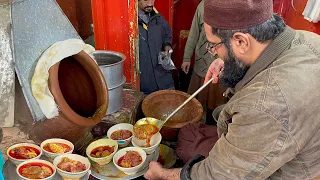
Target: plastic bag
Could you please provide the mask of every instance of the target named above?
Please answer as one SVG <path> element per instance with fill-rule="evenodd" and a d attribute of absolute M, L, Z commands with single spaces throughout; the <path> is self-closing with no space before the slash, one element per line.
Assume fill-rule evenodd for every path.
<path fill-rule="evenodd" d="M 160 52 L 158 56 L 158 63 L 162 65 L 162 67 L 166 70 L 171 70 L 176 69 L 176 68 L 171 58 L 171 55 L 173 51 L 171 49 L 168 54 L 164 52 Z"/>

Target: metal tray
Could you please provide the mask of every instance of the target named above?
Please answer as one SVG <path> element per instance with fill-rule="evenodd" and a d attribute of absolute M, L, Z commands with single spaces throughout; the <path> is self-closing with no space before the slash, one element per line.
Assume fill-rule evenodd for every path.
<path fill-rule="evenodd" d="M 128 180 L 136 178 L 142 176 L 148 170 L 149 162 L 152 161 L 157 161 L 159 156 L 159 148 L 156 148 L 155 152 L 152 154 L 147 156 L 147 158 L 143 166 L 139 172 L 133 175 L 127 175 L 117 169 L 112 161 L 108 164 L 104 166 L 100 166 L 95 163 L 91 161 L 91 176 L 101 180 Z"/>

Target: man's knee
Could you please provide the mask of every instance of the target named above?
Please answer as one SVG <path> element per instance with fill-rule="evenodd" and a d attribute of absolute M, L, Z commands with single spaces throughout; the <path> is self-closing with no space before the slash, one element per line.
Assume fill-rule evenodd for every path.
<path fill-rule="evenodd" d="M 202 123 L 191 123 L 181 128 L 178 137 L 178 141 L 176 151 L 179 158 L 186 162 L 193 157 L 198 154 L 200 154 L 204 156 L 207 156 L 214 145 L 218 138 L 217 130 L 215 126 L 208 126 Z"/>

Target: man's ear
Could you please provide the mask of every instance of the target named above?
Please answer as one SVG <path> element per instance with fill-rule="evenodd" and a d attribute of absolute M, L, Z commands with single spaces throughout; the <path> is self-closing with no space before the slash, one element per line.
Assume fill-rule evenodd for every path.
<path fill-rule="evenodd" d="M 240 32 L 236 32 L 233 36 L 231 43 L 232 43 L 232 47 L 234 51 L 236 50 L 237 52 L 241 54 L 245 54 L 248 51 L 251 44 L 248 35 Z"/>

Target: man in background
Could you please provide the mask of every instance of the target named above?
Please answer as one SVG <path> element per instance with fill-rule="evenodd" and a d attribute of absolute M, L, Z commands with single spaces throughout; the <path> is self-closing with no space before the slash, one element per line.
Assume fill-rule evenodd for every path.
<path fill-rule="evenodd" d="M 320 178 L 320 110 L 320 82 L 320 36 L 315 33 L 293 29 L 286 25 L 282 18 L 273 13 L 273 0 L 205 0 L 204 26 L 211 53 L 220 56 L 209 67 L 206 79 L 215 78 L 214 83 L 221 82 L 227 87 L 234 88 L 235 93 L 221 111 L 217 125 L 219 138 L 207 157 L 195 156 L 181 169 L 165 169 L 155 162 L 150 162 L 148 171 L 144 176 L 150 180 L 172 180 L 247 179 L 313 180 Z M 194 155 L 199 154 L 195 150 Z"/>
<path fill-rule="evenodd" d="M 204 0 L 201 0 L 198 6 L 193 19 L 187 42 L 185 48 L 182 69 L 187 75 L 190 68 L 190 62 L 194 52 L 195 52 L 195 64 L 189 86 L 188 90 L 188 94 L 192 94 L 202 86 L 209 66 L 216 57 L 206 50 L 207 40 L 204 29 L 204 23 L 203 19 L 204 11 Z M 206 124 L 211 125 L 216 125 L 216 122 L 213 118 L 212 113 L 215 108 L 220 105 L 226 103 L 226 99 L 223 95 L 225 88 L 218 84 L 211 84 L 200 92 L 196 97 L 203 106 L 205 114 Z"/>
<path fill-rule="evenodd" d="M 172 34 L 171 29 L 168 23 L 162 15 L 154 8 L 154 4 L 155 0 L 139 0 L 138 3 L 139 10 L 138 15 L 139 37 L 139 65 L 141 74 L 140 77 L 140 89 L 143 94 L 147 95 L 156 91 L 166 89 L 175 89 L 171 71 L 165 70 L 158 62 L 158 56 L 160 52 L 165 52 L 167 55 L 171 49 L 172 38 Z"/>

